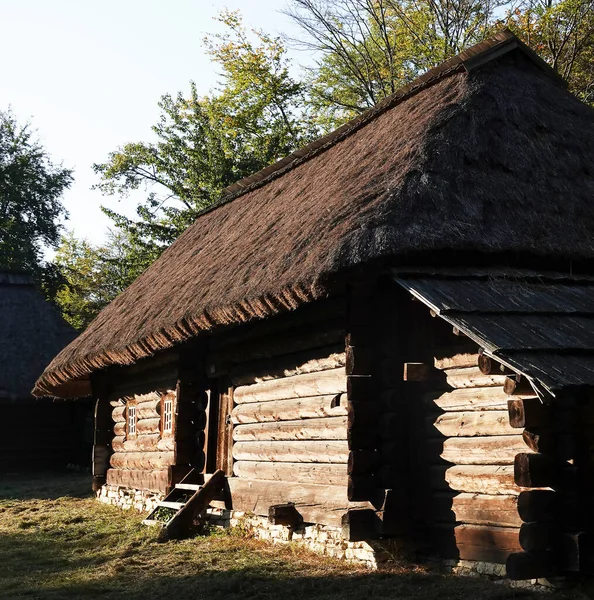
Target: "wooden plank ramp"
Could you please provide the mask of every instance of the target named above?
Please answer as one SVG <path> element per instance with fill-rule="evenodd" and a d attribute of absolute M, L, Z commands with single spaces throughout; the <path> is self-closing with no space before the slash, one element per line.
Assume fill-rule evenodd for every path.
<path fill-rule="evenodd" d="M 226 477 L 222 470 L 217 471 L 203 484 L 196 482 L 202 477 L 193 469 L 183 480 L 174 487 L 164 500 L 160 501 L 143 522 L 147 526 L 159 525 L 163 527 L 159 537 L 160 542 L 174 539 L 178 539 L 186 535 L 197 517 L 208 508 L 211 501 L 224 489 Z M 163 518 L 159 516 L 163 509 L 172 511 L 170 518 Z"/>

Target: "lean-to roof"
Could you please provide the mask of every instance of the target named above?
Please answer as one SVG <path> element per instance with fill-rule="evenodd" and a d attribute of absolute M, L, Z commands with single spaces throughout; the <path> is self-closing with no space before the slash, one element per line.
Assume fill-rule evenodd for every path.
<path fill-rule="evenodd" d="M 73 383 L 86 381 L 92 371 L 111 365 L 130 363 L 216 327 L 237 324 L 289 310 L 328 294 L 327 280 L 352 268 L 373 263 L 401 264 L 422 256 L 432 260 L 445 256 L 515 256 L 542 259 L 588 259 L 594 257 L 594 112 L 569 94 L 556 75 L 509 32 L 504 32 L 438 67 L 334 133 L 229 189 L 221 204 L 205 213 L 141 276 L 94 320 L 87 330 L 54 359 L 37 383 L 35 394 L 73 395 Z"/>

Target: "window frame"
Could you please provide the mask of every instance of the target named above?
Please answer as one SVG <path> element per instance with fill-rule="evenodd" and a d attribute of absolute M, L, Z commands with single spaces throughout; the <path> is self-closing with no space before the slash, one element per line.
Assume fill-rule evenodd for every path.
<path fill-rule="evenodd" d="M 175 408 L 174 397 L 170 394 L 166 393 L 161 396 L 161 418 L 160 429 L 162 438 L 167 437 L 171 437 L 174 435 L 175 425 Z M 170 421 L 170 428 L 168 431 L 166 428 L 166 407 L 168 404 L 171 406 Z"/>
<path fill-rule="evenodd" d="M 128 400 L 126 403 L 126 439 L 136 439 L 138 436 L 138 423 L 137 400 Z M 132 431 L 130 426 L 131 424 L 131 417 L 133 417 L 133 426 Z"/>

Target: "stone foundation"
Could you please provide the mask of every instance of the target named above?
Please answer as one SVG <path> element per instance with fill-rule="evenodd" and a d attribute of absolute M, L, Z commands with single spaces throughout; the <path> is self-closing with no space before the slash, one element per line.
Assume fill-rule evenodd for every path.
<path fill-rule="evenodd" d="M 136 490 L 123 487 L 105 484 L 97 493 L 97 497 L 100 502 L 111 505 L 117 506 L 125 510 L 134 509 L 140 512 L 144 512 L 148 513 L 154 509 L 159 501 L 163 499 L 164 494 L 159 492 Z"/>
<path fill-rule="evenodd" d="M 302 529 L 294 531 L 287 526 L 270 524 L 267 518 L 237 511 L 210 508 L 207 512 L 209 521 L 213 526 L 228 527 L 236 527 L 255 538 L 281 544 L 295 543 L 321 555 L 336 558 L 363 565 L 371 569 L 376 569 L 379 563 L 386 559 L 386 543 L 364 542 L 350 542 L 343 539 L 341 528 L 315 524 L 305 524 Z"/>

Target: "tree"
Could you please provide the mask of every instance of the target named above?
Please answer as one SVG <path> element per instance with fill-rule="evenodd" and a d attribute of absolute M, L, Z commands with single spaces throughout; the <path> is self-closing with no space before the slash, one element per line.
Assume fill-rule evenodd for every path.
<path fill-rule="evenodd" d="M 108 232 L 106 245 L 94 246 L 84 239 L 77 239 L 72 232 L 63 236 L 53 263 L 63 278 L 54 298 L 66 320 L 78 330 L 84 329 L 101 310 L 129 285 L 141 272 L 144 265 L 134 261 L 135 253 L 129 238 L 125 233 L 113 230 Z"/>
<path fill-rule="evenodd" d="M 72 171 L 56 164 L 52 163 L 46 151 L 34 136 L 29 124 L 19 125 L 12 111 L 0 112 L 0 267 L 13 270 L 24 270 L 33 274 L 40 283 L 50 284 L 55 278 L 55 273 L 43 263 L 43 247 L 57 247 L 62 227 L 61 220 L 67 218 L 67 213 L 61 202 L 61 195 L 73 182 Z"/>
<path fill-rule="evenodd" d="M 205 40 L 209 54 L 222 69 L 222 86 L 218 92 L 201 98 L 192 82 L 189 95 L 163 96 L 159 105 L 162 111 L 159 123 L 152 128 L 157 141 L 129 144 L 110 154 L 106 163 L 93 165 L 101 180 L 97 187 L 105 193 L 126 196 L 131 190 L 144 189 L 148 195 L 137 208 L 137 219 L 130 219 L 113 211 L 103 209 L 113 220 L 117 228 L 127 233 L 136 256 L 147 266 L 194 220 L 200 211 L 217 201 L 223 188 L 279 159 L 310 140 L 317 132 L 302 110 L 304 88 L 291 78 L 285 49 L 280 40 L 257 30 L 247 32 L 237 12 L 223 12 L 219 19 L 228 27 L 225 34 L 209 37 Z"/>

